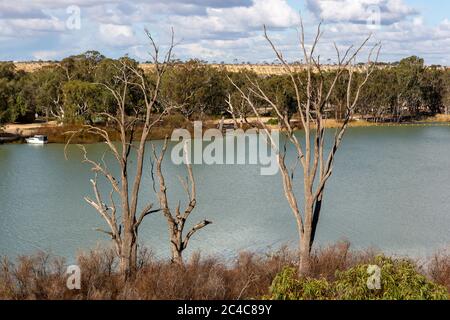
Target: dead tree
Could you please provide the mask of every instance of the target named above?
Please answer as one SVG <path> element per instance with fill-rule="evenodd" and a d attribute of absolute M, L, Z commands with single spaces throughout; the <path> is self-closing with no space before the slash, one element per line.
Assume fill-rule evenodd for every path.
<path fill-rule="evenodd" d="M 237 128 L 242 129 L 245 124 L 249 125 L 249 123 L 247 119 L 247 111 L 246 102 L 244 99 L 239 99 L 239 102 L 237 107 L 233 102 L 233 96 L 229 93 L 225 101 L 227 105 L 227 107 L 225 111 L 232 116 L 233 124 L 234 124 L 234 128 L 237 129 Z M 240 98 L 240 94 L 239 97 Z"/>
<path fill-rule="evenodd" d="M 296 113 L 300 119 L 304 132 L 304 138 L 299 138 L 295 133 L 295 129 L 290 119 L 283 116 L 282 108 L 266 94 L 259 84 L 257 80 L 248 79 L 251 85 L 247 90 L 242 89 L 231 81 L 257 117 L 259 125 L 263 128 L 276 155 L 283 182 L 284 193 L 296 221 L 299 238 L 299 262 L 298 266 L 299 276 L 309 275 L 311 265 L 310 256 L 315 237 L 324 197 L 325 187 L 332 173 L 336 153 L 341 145 L 344 134 L 352 117 L 362 89 L 368 80 L 376 65 L 371 59 L 375 55 L 375 63 L 378 57 L 380 47 L 378 43 L 370 50 L 368 62 L 358 76 L 364 75 L 356 84 L 354 62 L 371 37 L 369 37 L 357 48 L 350 47 L 342 54 L 335 43 L 334 47 L 337 53 L 336 75 L 331 79 L 331 83 L 326 84 L 325 75 L 320 62 L 320 57 L 314 54 L 322 34 L 320 23 L 313 43 L 309 50 L 305 42 L 305 36 L 303 22 L 301 22 L 300 45 L 306 66 L 307 79 L 303 82 L 268 36 L 265 26 L 263 34 L 289 77 L 294 89 L 297 102 Z M 256 107 L 253 97 L 265 102 L 275 111 L 287 137 L 286 143 L 290 143 L 296 151 L 296 163 L 300 163 L 303 170 L 303 208 L 299 207 L 297 195 L 294 190 L 294 172 L 296 165 L 289 169 L 286 159 L 286 144 L 284 151 L 277 147 L 277 142 L 273 141 L 269 133 L 270 129 L 262 119 Z M 337 82 L 343 75 L 347 75 L 347 87 L 345 107 L 346 111 L 339 128 L 335 132 L 330 151 L 325 148 L 326 124 L 325 108 L 329 103 Z M 301 90 L 306 90 L 306 98 L 302 99 Z"/>
<path fill-rule="evenodd" d="M 234 106 L 231 100 L 231 96 L 229 93 L 228 96 L 226 100 L 226 102 L 228 106 L 226 110 L 226 112 L 230 114 L 232 116 L 234 127 L 236 130 L 238 127 L 237 114 L 237 110 L 235 110 Z M 242 127 L 242 123 L 241 121 L 241 125 Z"/>
<path fill-rule="evenodd" d="M 107 118 L 114 126 L 120 137 L 118 144 L 114 143 L 108 131 L 100 127 L 85 124 L 83 130 L 101 137 L 107 147 L 107 152 L 111 153 L 120 170 L 117 176 L 108 167 L 105 161 L 95 161 L 89 158 L 85 148 L 80 146 L 83 152 L 83 162 L 90 164 L 95 175 L 91 182 L 95 198 L 85 197 L 86 202 L 94 208 L 106 222 L 108 229 L 95 229 L 99 231 L 108 234 L 112 239 L 116 253 L 119 258 L 119 270 L 126 279 L 136 271 L 137 257 L 138 235 L 139 228 L 145 217 L 161 209 L 154 209 L 152 203 L 147 203 L 142 209 L 138 210 L 142 177 L 144 168 L 144 160 L 146 153 L 146 142 L 151 130 L 169 111 L 171 106 L 161 110 L 161 106 L 157 106 L 163 76 L 172 58 L 172 51 L 174 47 L 173 34 L 171 43 L 161 62 L 160 51 L 151 35 L 147 32 L 153 51 L 152 57 L 155 68 L 154 81 L 150 82 L 141 70 L 126 59 L 121 59 L 116 66 L 117 71 L 112 83 L 98 83 L 114 97 L 117 108 L 116 113 L 102 112 L 97 115 Z M 143 106 L 134 108 L 134 114 L 127 114 L 127 96 L 131 87 L 139 88 L 143 97 Z M 108 199 L 105 201 L 96 179 L 100 175 L 108 182 L 111 188 Z M 133 177 L 129 175 L 130 157 L 133 152 L 136 158 L 132 161 L 136 171 Z M 114 197 L 119 199 L 120 204 L 115 202 Z M 68 143 L 79 131 L 74 133 Z M 137 128 L 140 132 L 140 136 L 137 136 Z"/>
<path fill-rule="evenodd" d="M 180 178 L 180 181 L 188 197 L 188 204 L 182 213 L 179 202 L 174 211 L 170 208 L 167 193 L 167 188 L 164 176 L 162 172 L 162 165 L 168 144 L 168 139 L 166 138 L 160 154 L 158 156 L 153 144 L 152 146 L 154 159 L 156 163 L 156 172 L 159 182 L 158 199 L 159 197 L 160 207 L 167 221 L 170 241 L 171 255 L 171 261 L 179 265 L 183 265 L 183 259 L 182 255 L 184 250 L 186 249 L 191 238 L 195 233 L 213 222 L 206 220 L 204 220 L 198 223 L 184 236 L 184 231 L 186 222 L 192 212 L 195 208 L 197 203 L 196 192 L 196 186 L 192 169 L 192 165 L 190 163 L 187 144 L 184 147 L 185 162 L 188 175 L 186 181 Z"/>
<path fill-rule="evenodd" d="M 61 103 L 61 96 L 58 92 L 56 99 L 53 99 L 53 104 L 56 110 L 56 112 L 53 111 L 53 109 L 50 109 L 50 112 L 52 116 L 56 118 L 58 123 L 63 123 L 65 119 L 65 111 Z"/>

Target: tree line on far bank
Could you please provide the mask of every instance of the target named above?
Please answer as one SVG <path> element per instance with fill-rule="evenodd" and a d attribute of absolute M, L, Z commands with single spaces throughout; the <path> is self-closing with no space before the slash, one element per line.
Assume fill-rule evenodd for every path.
<path fill-rule="evenodd" d="M 117 60 L 108 58 L 95 51 L 89 51 L 83 54 L 65 58 L 59 64 L 51 65 L 30 73 L 16 70 L 13 62 L 0 62 L 0 123 L 15 122 L 33 122 L 37 114 L 42 119 L 55 119 L 68 124 L 91 124 L 108 120 L 97 117 L 102 112 L 113 112 L 116 105 L 113 95 L 99 83 L 108 83 L 114 86 L 121 71 L 119 65 L 124 62 L 139 68 L 138 62 L 126 57 Z M 190 60 L 185 62 L 174 62 L 166 72 L 159 98 L 161 104 L 169 101 L 177 105 L 176 113 L 188 120 L 195 120 L 222 116 L 239 115 L 242 121 L 253 114 L 229 79 L 243 88 L 250 86 L 252 81 L 257 81 L 267 94 L 281 106 L 285 116 L 289 118 L 294 115 L 297 103 L 295 92 L 288 75 L 258 75 L 251 71 L 229 72 L 222 68 L 214 67 L 199 60 Z M 373 73 L 361 94 L 355 113 L 371 121 L 403 121 L 441 113 L 448 114 L 450 105 L 450 70 L 434 66 L 425 66 L 423 59 L 413 56 L 392 64 L 381 64 Z M 337 84 L 326 110 L 328 118 L 342 119 L 344 115 L 348 80 L 343 77 Z M 144 104 L 144 98 L 139 90 L 129 90 L 127 113 L 132 114 L 137 106 Z M 267 116 L 276 116 L 264 100 L 255 97 L 255 101 Z M 334 71 L 325 71 L 325 86 L 329 86 L 334 78 Z M 154 73 L 148 71 L 145 75 L 149 84 L 156 80 Z M 306 81 L 307 71 L 296 74 L 301 79 Z M 363 76 L 356 73 L 354 81 L 356 86 Z M 230 112 L 231 104 L 237 109 Z"/>

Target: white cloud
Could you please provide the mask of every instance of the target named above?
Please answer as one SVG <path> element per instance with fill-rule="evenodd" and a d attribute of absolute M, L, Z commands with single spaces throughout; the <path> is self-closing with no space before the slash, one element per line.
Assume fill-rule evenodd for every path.
<path fill-rule="evenodd" d="M 299 22 L 299 15 L 293 8 L 289 6 L 285 0 L 254 0 L 253 6 L 247 7 L 238 7 L 217 9 L 211 8 L 207 10 L 208 17 L 219 24 L 222 29 L 237 27 L 242 28 L 250 27 L 255 28 L 261 28 L 263 24 L 273 27 L 284 28 L 291 27 Z"/>
<path fill-rule="evenodd" d="M 180 49 L 184 50 L 187 55 L 193 57 L 201 57 L 204 59 L 214 59 L 222 57 L 224 53 L 222 50 L 208 46 L 203 45 L 200 43 L 189 43 L 191 44 L 182 45 L 181 44 Z"/>
<path fill-rule="evenodd" d="M 176 39 L 182 41 L 175 51 L 179 58 L 194 57 L 202 59 L 232 61 L 236 58 L 242 61 L 273 61 L 274 55 L 262 37 L 262 24 L 268 25 L 271 36 L 290 59 L 299 61 L 301 54 L 298 50 L 298 36 L 294 28 L 298 26 L 299 14 L 286 0 L 97 0 L 17 0 L 13 1 L 0 0 L 0 42 L 4 49 L 0 56 L 15 60 L 19 57 L 49 59 L 59 58 L 91 49 L 99 50 L 108 55 L 116 57 L 128 53 L 140 59 L 148 60 L 148 43 L 143 31 L 146 26 L 161 45 L 168 43 L 170 27 L 174 28 Z M 448 49 L 450 45 L 450 22 L 447 18 L 440 23 L 428 21 L 413 8 L 409 0 L 305 0 L 308 10 L 304 15 L 308 39 L 314 32 L 313 28 L 319 19 L 325 20 L 321 51 L 323 58 L 334 57 L 332 42 L 336 41 L 340 47 L 360 43 L 364 37 L 373 31 L 375 40 L 383 41 L 383 59 L 395 60 L 407 55 L 418 54 L 431 63 L 446 61 L 450 65 Z M 69 30 L 64 26 L 68 15 L 65 8 L 74 4 L 81 8 L 81 30 Z M 371 13 L 370 8 L 375 5 L 379 8 L 382 26 L 375 30 L 368 29 L 365 24 Z M 11 41 L 19 37 L 21 41 Z"/>
<path fill-rule="evenodd" d="M 135 45 L 137 42 L 134 32 L 131 26 L 126 25 L 108 24 L 100 24 L 99 28 L 99 32 L 100 38 L 103 42 L 111 46 L 119 47 L 123 47 Z"/>
<path fill-rule="evenodd" d="M 309 9 L 318 17 L 326 22 L 340 22 L 365 23 L 373 18 L 378 19 L 383 24 L 391 24 L 402 20 L 417 13 L 417 11 L 407 5 L 401 0 L 306 0 Z"/>
<path fill-rule="evenodd" d="M 31 36 L 37 33 L 60 32 L 65 30 L 65 23 L 57 19 L 40 19 L 36 18 L 28 19 L 24 19 L 8 19 L 0 20 L 0 36 L 16 37 L 20 35 L 25 36 Z"/>
<path fill-rule="evenodd" d="M 41 51 L 37 51 L 33 52 L 33 58 L 37 60 L 42 60 L 44 61 L 57 59 L 61 54 L 65 54 L 65 52 L 64 51 L 52 50 L 43 50 Z"/>
<path fill-rule="evenodd" d="M 268 27 L 283 29 L 294 26 L 299 23 L 299 14 L 283 0 L 254 0 L 253 5 L 248 7 L 216 8 L 207 8 L 206 12 L 206 16 L 195 15 L 182 18 L 178 16 L 170 16 L 166 24 L 174 26 L 175 30 L 180 30 L 182 38 L 193 39 L 223 39 L 248 37 L 252 31 L 261 30 L 265 23 Z"/>

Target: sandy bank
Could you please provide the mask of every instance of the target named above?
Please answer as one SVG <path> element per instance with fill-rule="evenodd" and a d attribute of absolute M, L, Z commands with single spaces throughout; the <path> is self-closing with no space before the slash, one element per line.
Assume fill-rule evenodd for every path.
<path fill-rule="evenodd" d="M 23 137 L 31 136 L 37 134 L 43 134 L 48 136 L 50 143 L 65 143 L 69 136 L 65 133 L 68 131 L 79 130 L 82 126 L 62 126 L 55 121 L 51 121 L 47 123 L 17 124 L 7 124 L 2 127 L 3 132 L 14 135 L 19 135 Z M 405 123 L 376 123 L 363 120 L 355 120 L 349 123 L 349 127 L 373 127 L 377 126 L 381 127 L 386 126 L 433 126 L 437 125 L 450 126 L 450 115 L 437 115 L 437 116 L 417 121 Z M 172 124 L 168 123 L 153 129 L 150 139 L 164 139 L 165 136 L 170 136 L 173 130 L 176 129 Z M 98 137 L 84 133 L 71 143 L 91 143 L 100 142 Z M 221 119 L 205 120 L 203 129 L 212 128 L 218 128 Z M 339 128 L 343 123 L 334 119 L 328 119 L 325 123 L 326 128 Z M 223 124 L 228 128 L 233 127 L 233 119 L 224 119 Z M 248 117 L 247 121 L 254 124 L 258 122 L 257 117 Z M 107 129 L 110 133 L 113 140 L 116 138 L 116 133 L 112 129 Z M 274 119 L 273 117 L 261 117 L 262 121 L 267 122 Z M 279 125 L 268 125 L 272 129 L 278 129 Z M 6 139 L 2 142 L 7 142 Z"/>
<path fill-rule="evenodd" d="M 24 136 L 29 136 L 33 135 L 38 131 L 43 128 L 53 128 L 58 127 L 58 125 L 56 121 L 51 121 L 47 123 L 43 123 L 21 124 L 8 124 L 4 125 L 2 129 L 3 129 L 4 132 L 12 134 L 16 134 Z"/>

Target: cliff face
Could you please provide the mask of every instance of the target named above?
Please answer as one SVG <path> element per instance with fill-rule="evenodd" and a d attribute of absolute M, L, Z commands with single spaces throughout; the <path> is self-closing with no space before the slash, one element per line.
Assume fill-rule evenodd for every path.
<path fill-rule="evenodd" d="M 212 68 L 224 69 L 230 72 L 252 71 L 260 75 L 280 75 L 285 74 L 284 66 L 278 65 L 263 65 L 241 64 L 237 65 L 229 64 L 211 64 Z M 15 62 L 16 67 L 18 71 L 34 72 L 42 68 L 47 66 L 56 65 L 58 62 Z M 150 72 L 154 70 L 154 65 L 149 63 L 144 63 L 139 66 L 146 72 Z M 304 70 L 306 66 L 298 65 L 291 66 L 293 70 L 298 71 Z M 323 70 L 331 70 L 337 68 L 334 66 L 323 66 Z"/>
<path fill-rule="evenodd" d="M 286 74 L 284 66 L 280 65 L 270 65 L 248 64 L 209 64 L 214 68 L 220 69 L 224 69 L 230 72 L 252 71 L 259 75 L 281 75 Z M 296 72 L 300 72 L 306 69 L 306 65 L 291 65 L 291 69 Z M 154 68 L 152 64 L 140 64 L 141 68 L 145 71 L 150 71 Z M 333 65 L 322 65 L 323 71 L 330 71 L 338 69 Z"/>
<path fill-rule="evenodd" d="M 20 71 L 30 72 L 34 72 L 46 66 L 56 65 L 55 64 L 57 63 L 49 62 L 14 62 L 15 65 L 17 70 Z"/>
<path fill-rule="evenodd" d="M 238 64 L 240 65 L 232 64 L 211 64 L 209 65 L 215 68 L 221 69 L 223 68 L 230 72 L 252 71 L 260 75 L 280 75 L 285 74 L 284 66 L 280 65 L 270 65 L 248 64 Z M 15 62 L 16 68 L 20 71 L 22 70 L 26 72 L 33 72 L 47 66 L 55 65 L 58 62 Z M 139 66 L 146 72 L 151 72 L 155 65 L 148 63 L 144 63 Z M 292 70 L 297 71 L 295 72 L 305 70 L 305 65 L 291 65 Z M 336 66 L 332 65 L 322 65 L 323 71 L 331 71 L 336 69 Z M 449 67 L 441 67 L 442 70 L 449 70 Z"/>

